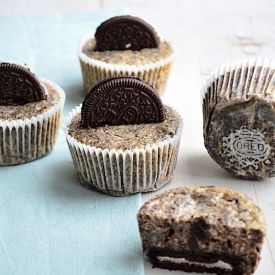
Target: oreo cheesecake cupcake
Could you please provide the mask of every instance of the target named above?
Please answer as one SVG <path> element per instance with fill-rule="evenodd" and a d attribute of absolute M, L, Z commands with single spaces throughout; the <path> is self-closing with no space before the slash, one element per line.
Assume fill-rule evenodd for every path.
<path fill-rule="evenodd" d="M 218 164 L 229 172 L 237 176 L 247 179 L 263 179 L 275 176 L 275 112 L 274 108 L 275 100 L 275 62 L 272 60 L 258 58 L 229 63 L 216 69 L 207 80 L 203 88 L 203 133 L 205 146 L 209 154 Z"/>
<path fill-rule="evenodd" d="M 43 156 L 50 152 L 53 148 L 58 134 L 65 97 L 64 91 L 54 83 L 48 80 L 38 78 L 25 64 L 17 62 L 0 62 L 0 156 L 0 166 L 20 164 L 34 160 Z"/>
<path fill-rule="evenodd" d="M 89 34 L 83 38 L 79 45 L 78 54 L 82 70 L 84 85 L 87 91 L 100 81 L 106 78 L 116 75 L 124 75 L 135 76 L 147 82 L 155 88 L 158 93 L 162 93 L 165 89 L 168 78 L 174 58 L 174 50 L 170 42 L 160 37 L 152 26 L 140 18 L 128 15 L 113 17 L 103 23 L 97 28 L 95 33 Z"/>
<path fill-rule="evenodd" d="M 154 88 L 145 82 L 137 78 L 128 76 L 117 76 L 103 80 L 93 87 L 87 95 L 83 103 L 70 113 L 66 123 L 66 137 L 73 161 L 82 184 L 86 187 L 114 196 L 124 196 L 139 192 L 155 191 L 171 180 L 175 169 L 182 130 L 182 120 L 178 113 L 170 107 L 163 104 Z"/>
<path fill-rule="evenodd" d="M 266 233 L 266 222 L 262 211 L 254 201 L 242 193 L 231 189 L 211 186 L 205 187 L 185 186 L 163 192 L 153 197 L 140 208 L 137 217 L 141 240 L 144 254 L 152 260 L 155 267 L 173 270 L 180 270 L 188 272 L 211 273 L 227 275 L 249 275 L 255 271 L 261 258 L 261 251 Z"/>

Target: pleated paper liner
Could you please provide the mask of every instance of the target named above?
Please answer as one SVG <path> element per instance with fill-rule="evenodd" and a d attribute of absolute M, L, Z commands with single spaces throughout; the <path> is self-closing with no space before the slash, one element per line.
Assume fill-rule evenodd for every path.
<path fill-rule="evenodd" d="M 181 118 L 178 113 L 174 111 L 179 121 L 179 126 L 176 134 L 172 137 L 166 140 L 150 146 L 148 145 L 144 148 L 139 148 L 132 150 L 120 150 L 96 148 L 79 142 L 68 134 L 68 127 L 66 130 L 66 137 L 73 161 L 82 185 L 88 188 L 100 191 L 113 196 L 123 196 L 141 192 L 153 191 L 158 189 L 171 180 L 176 166 L 179 147 L 183 124 Z M 70 125 L 72 118 L 81 112 L 81 105 L 70 113 L 66 123 L 67 126 Z"/>
<path fill-rule="evenodd" d="M 93 45 L 95 42 L 93 34 L 89 34 L 79 43 L 78 50 L 78 55 L 80 62 L 81 66 L 84 85 L 87 92 L 96 84 L 100 81 L 109 77 L 116 75 L 124 75 L 135 76 L 147 82 L 155 88 L 159 94 L 163 93 L 165 90 L 167 82 L 175 56 L 174 49 L 170 56 L 162 60 L 152 63 L 144 65 L 122 65 L 112 64 L 91 58 L 83 53 L 83 46 L 89 41 L 91 41 Z"/>
<path fill-rule="evenodd" d="M 232 62 L 215 69 L 213 73 L 208 77 L 202 89 L 203 107 L 203 128 L 205 145 L 208 152 L 213 159 L 230 173 L 248 179 L 262 179 L 275 176 L 275 160 L 274 156 L 275 144 L 275 121 L 274 100 L 275 78 L 275 61 L 266 59 L 256 58 L 258 59 L 243 60 Z"/>
<path fill-rule="evenodd" d="M 3 166 L 20 164 L 32 161 L 45 155 L 50 152 L 53 148 L 58 135 L 59 127 L 65 99 L 65 93 L 60 87 L 51 81 L 42 79 L 42 82 L 51 86 L 59 93 L 60 97 L 59 102 L 53 107 L 46 112 L 35 117 L 34 116 L 29 119 L 8 121 L 8 120 L 0 121 L 0 165 Z"/>

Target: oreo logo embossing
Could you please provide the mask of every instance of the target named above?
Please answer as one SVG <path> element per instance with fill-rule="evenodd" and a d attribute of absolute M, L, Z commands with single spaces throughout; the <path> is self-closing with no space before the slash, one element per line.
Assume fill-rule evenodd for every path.
<path fill-rule="evenodd" d="M 269 145 L 265 143 L 263 134 L 256 130 L 249 131 L 245 127 L 241 127 L 241 129 L 236 131 L 232 133 L 227 137 L 223 137 L 223 152 L 229 157 L 231 162 L 235 162 L 235 161 L 239 162 L 241 167 L 246 167 L 250 165 L 257 169 L 258 169 L 258 163 L 263 161 L 267 164 L 271 164 L 267 157 L 271 154 Z"/>

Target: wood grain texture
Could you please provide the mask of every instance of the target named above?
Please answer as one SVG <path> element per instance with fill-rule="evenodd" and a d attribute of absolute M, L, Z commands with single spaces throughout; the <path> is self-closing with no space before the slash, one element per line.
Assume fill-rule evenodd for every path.
<path fill-rule="evenodd" d="M 93 1 L 83 0 L 38 0 L 23 0 L 19 1 L 11 0 L 0 0 L 0 14 L 43 13 L 64 13 L 90 11 L 101 9 L 114 9 L 123 8 L 133 15 L 139 16 L 154 25 L 160 34 L 173 42 L 177 53 L 166 91 L 162 96 L 163 101 L 178 110 L 183 117 L 184 128 L 176 171 L 173 180 L 159 191 L 142 195 L 143 203 L 152 196 L 165 190 L 184 185 L 214 185 L 236 189 L 245 193 L 257 202 L 262 209 L 266 217 L 268 234 L 262 252 L 262 259 L 255 275 L 275 275 L 275 178 L 268 179 L 263 181 L 249 181 L 236 178 L 230 175 L 221 168 L 211 159 L 203 145 L 201 96 L 200 91 L 202 83 L 207 75 L 223 62 L 260 56 L 270 58 L 274 57 L 275 43 L 275 1 L 270 0 L 256 1 L 245 0 L 239 1 L 211 0 L 203 1 L 173 0 L 169 1 L 161 0 L 122 0 L 118 1 L 104 0 Z M 152 269 L 150 262 L 145 257 L 145 275 L 185 274 L 178 272 L 171 272 L 166 270 Z"/>

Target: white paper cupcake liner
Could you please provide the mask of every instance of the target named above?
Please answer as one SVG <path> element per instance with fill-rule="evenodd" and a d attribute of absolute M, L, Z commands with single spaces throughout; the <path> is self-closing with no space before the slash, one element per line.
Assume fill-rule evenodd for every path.
<path fill-rule="evenodd" d="M 68 134 L 68 126 L 70 125 L 72 118 L 81 112 L 81 105 L 70 113 L 66 122 L 66 128 L 65 130 L 66 138 L 71 154 L 75 166 L 81 183 L 88 188 L 94 189 L 113 196 L 123 196 L 141 192 L 153 191 L 158 189 L 171 180 L 176 166 L 177 158 L 183 126 L 182 119 L 178 113 L 174 111 L 179 120 L 179 126 L 176 134 L 172 137 L 162 142 L 150 146 L 148 145 L 144 148 L 123 151 L 111 149 L 111 150 L 92 147 L 79 142 Z"/>
<path fill-rule="evenodd" d="M 226 64 L 216 68 L 206 80 L 202 88 L 202 95 L 204 119 L 204 125 L 207 127 L 210 115 L 217 104 L 221 102 L 223 103 L 241 100 L 245 101 L 250 99 L 251 96 L 257 96 L 270 101 L 270 96 L 271 96 L 275 87 L 275 60 L 263 59 L 259 57 L 256 59 L 242 60 L 230 62 Z"/>
<path fill-rule="evenodd" d="M 8 121 L 9 120 L 1 121 L 0 119 L 0 165 L 3 166 L 20 164 L 34 160 L 45 155 L 53 149 L 59 131 L 60 121 L 65 99 L 65 92 L 57 85 L 49 80 L 41 79 L 42 82 L 51 86 L 59 93 L 60 97 L 59 102 L 45 113 L 29 119 Z"/>
<path fill-rule="evenodd" d="M 174 49 L 172 54 L 168 57 L 162 60 L 158 61 L 154 63 L 143 65 L 121 65 L 111 64 L 98 60 L 91 58 L 84 54 L 82 50 L 86 42 L 90 40 L 94 40 L 94 34 L 89 34 L 79 43 L 78 50 L 78 54 L 81 66 L 83 78 L 84 85 L 87 92 L 96 84 L 100 81 L 109 77 L 117 75 L 129 75 L 137 77 L 147 82 L 155 88 L 159 94 L 163 93 L 166 87 L 167 82 L 171 67 L 175 57 Z"/>
<path fill-rule="evenodd" d="M 262 179 L 275 176 L 275 118 L 274 105 L 275 99 L 274 95 L 275 83 L 275 60 L 258 58 L 246 60 L 234 61 L 221 66 L 214 71 L 207 79 L 202 89 L 203 111 L 203 129 L 205 145 L 209 153 L 214 160 L 229 172 L 241 177 L 248 179 Z"/>

